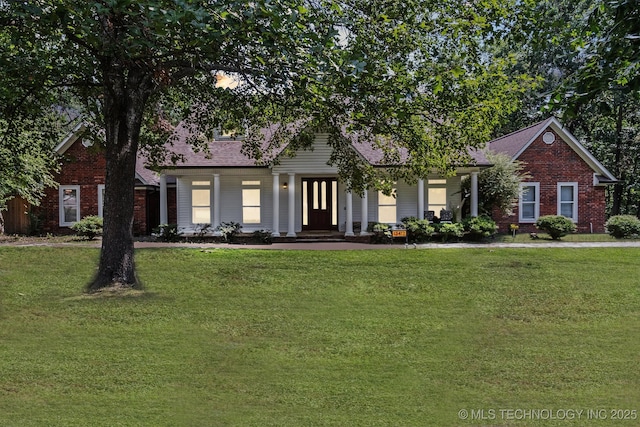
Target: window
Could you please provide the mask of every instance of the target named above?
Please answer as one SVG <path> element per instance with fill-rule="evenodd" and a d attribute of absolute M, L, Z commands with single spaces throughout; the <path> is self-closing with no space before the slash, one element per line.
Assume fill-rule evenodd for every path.
<path fill-rule="evenodd" d="M 97 186 L 98 192 L 98 215 L 99 217 L 103 217 L 104 210 L 105 190 L 105 186 L 106 185 L 102 184 Z"/>
<path fill-rule="evenodd" d="M 447 210 L 447 204 L 446 179 L 428 179 L 428 211 L 433 211 L 437 217 L 442 209 Z"/>
<path fill-rule="evenodd" d="M 261 221 L 261 200 L 260 181 L 242 181 L 242 201 L 243 223 L 248 224 L 259 224 Z"/>
<path fill-rule="evenodd" d="M 71 226 L 80 219 L 80 186 L 74 185 L 76 186 L 59 186 L 59 208 L 60 226 Z"/>
<path fill-rule="evenodd" d="M 378 193 L 378 222 L 383 223 L 392 224 L 396 224 L 396 196 L 395 198 L 396 189 L 394 188 L 391 195 L 387 196 L 380 191 Z"/>
<path fill-rule="evenodd" d="M 578 219 L 577 207 L 578 193 L 578 184 L 575 182 L 570 182 L 568 183 L 558 183 L 558 215 L 561 215 L 571 219 L 576 223 Z"/>
<path fill-rule="evenodd" d="M 519 222 L 529 222 L 531 223 L 536 221 L 539 215 L 539 183 L 521 183 L 520 186 L 519 215 Z"/>
<path fill-rule="evenodd" d="M 210 181 L 193 181 L 192 184 L 191 196 L 192 202 L 192 224 L 211 224 L 211 194 Z"/>

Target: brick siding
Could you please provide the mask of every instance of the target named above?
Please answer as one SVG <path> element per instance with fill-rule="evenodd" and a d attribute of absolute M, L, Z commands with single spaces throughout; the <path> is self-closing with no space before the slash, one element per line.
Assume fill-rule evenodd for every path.
<path fill-rule="evenodd" d="M 78 139 L 63 155 L 61 171 L 54 179 L 61 185 L 78 185 L 80 189 L 80 218 L 90 215 L 98 215 L 98 186 L 105 183 L 106 161 L 103 153 L 96 146 L 85 148 L 82 144 L 82 139 Z M 59 208 L 59 188 L 47 188 L 40 206 L 34 208 L 34 212 L 42 218 L 42 232 L 57 234 L 71 234 L 72 230 L 68 227 L 60 227 Z M 160 215 L 150 211 L 159 210 L 159 206 L 147 204 L 155 191 L 156 194 L 158 189 L 137 188 L 135 192 L 134 221 L 133 232 L 137 235 L 150 233 L 153 227 L 159 225 L 152 220 Z M 175 218 L 175 189 L 173 195 L 173 208 L 169 205 L 170 212 Z"/>
<path fill-rule="evenodd" d="M 532 176 L 527 182 L 538 182 L 540 186 L 540 216 L 547 215 L 557 215 L 558 190 L 557 182 L 578 182 L 578 220 L 577 224 L 578 232 L 586 233 L 591 231 L 592 226 L 594 232 L 604 232 L 605 214 L 605 187 L 593 185 L 593 176 L 594 172 L 588 164 L 568 145 L 556 134 L 556 141 L 549 145 L 544 143 L 541 134 L 517 159 L 526 163 L 525 168 Z M 512 216 L 503 216 L 495 210 L 493 216 L 498 224 L 500 232 L 508 233 L 510 224 L 518 224 L 520 232 L 537 232 L 534 224 L 518 223 L 518 210 L 517 205 Z"/>

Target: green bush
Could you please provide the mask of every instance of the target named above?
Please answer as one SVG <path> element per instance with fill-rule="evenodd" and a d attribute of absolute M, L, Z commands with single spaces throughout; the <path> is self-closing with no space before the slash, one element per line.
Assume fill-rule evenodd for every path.
<path fill-rule="evenodd" d="M 179 240 L 182 233 L 178 231 L 178 227 L 177 224 L 160 224 L 159 226 L 153 229 L 152 235 L 156 237 L 161 241 L 166 242 L 174 242 Z"/>
<path fill-rule="evenodd" d="M 367 231 L 373 233 L 371 239 L 371 243 L 392 243 L 393 239 L 392 235 L 391 228 L 388 224 L 384 223 L 370 223 L 368 227 Z"/>
<path fill-rule="evenodd" d="M 462 223 L 465 231 L 467 231 L 472 239 L 480 239 L 484 238 L 489 237 L 497 233 L 498 228 L 494 220 L 493 220 L 487 216 L 483 215 L 476 217 L 469 217 L 465 219 Z"/>
<path fill-rule="evenodd" d="M 618 215 L 610 218 L 605 225 L 607 231 L 612 237 L 619 238 L 638 238 L 640 235 L 640 219 L 631 215 Z"/>
<path fill-rule="evenodd" d="M 407 232 L 407 240 L 412 243 L 419 243 L 428 241 L 431 237 L 435 229 L 430 225 L 429 221 L 425 219 L 421 220 L 413 217 L 402 218 L 402 222 Z"/>
<path fill-rule="evenodd" d="M 240 233 L 242 226 L 240 223 L 234 222 L 222 222 L 215 230 L 220 232 L 224 240 L 229 243 L 233 242 L 236 235 Z"/>
<path fill-rule="evenodd" d="M 259 243 L 268 244 L 272 244 L 272 232 L 269 230 L 257 230 L 253 232 L 252 237 L 253 240 Z"/>
<path fill-rule="evenodd" d="M 539 217 L 536 223 L 536 227 L 550 235 L 553 240 L 557 240 L 568 234 L 576 231 L 576 226 L 572 220 L 566 217 L 557 215 L 548 215 Z"/>
<path fill-rule="evenodd" d="M 103 226 L 103 218 L 96 216 L 87 216 L 72 225 L 71 229 L 75 231 L 78 236 L 82 236 L 89 240 L 93 240 L 98 235 L 102 234 Z"/>
<path fill-rule="evenodd" d="M 439 226 L 439 231 L 442 237 L 442 241 L 445 242 L 449 241 L 452 237 L 459 238 L 464 235 L 464 227 L 462 223 L 444 223 Z"/>

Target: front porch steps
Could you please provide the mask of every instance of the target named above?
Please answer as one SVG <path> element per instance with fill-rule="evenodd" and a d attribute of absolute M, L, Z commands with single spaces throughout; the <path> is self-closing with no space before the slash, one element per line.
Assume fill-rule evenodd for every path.
<path fill-rule="evenodd" d="M 346 240 L 343 232 L 327 230 L 328 231 L 305 231 L 297 233 L 296 237 L 289 237 L 283 236 L 274 238 L 273 242 L 286 242 L 307 243 L 330 242 L 345 242 Z"/>

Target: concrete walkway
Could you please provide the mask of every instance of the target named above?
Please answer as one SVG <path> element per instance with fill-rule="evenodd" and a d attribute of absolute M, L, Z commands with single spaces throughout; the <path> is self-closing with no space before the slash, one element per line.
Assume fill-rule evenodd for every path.
<path fill-rule="evenodd" d="M 430 243 L 413 245 L 395 244 L 372 244 L 345 242 L 314 242 L 276 243 L 268 245 L 210 243 L 173 243 L 138 241 L 134 243 L 136 248 L 181 248 L 204 249 L 249 249 L 272 250 L 373 250 L 454 249 L 486 249 L 509 248 L 577 248 L 640 247 L 640 241 L 613 240 L 609 242 L 587 242 L 541 241 L 529 243 L 505 243 L 501 242 L 485 243 Z M 48 247 L 79 247 L 100 248 L 101 244 L 98 240 L 93 242 L 1 242 L 0 246 L 23 247 L 43 246 Z"/>
<path fill-rule="evenodd" d="M 525 248 L 596 248 L 619 247 L 640 247 L 640 241 L 585 242 L 561 242 L 517 243 L 431 243 L 406 246 L 402 244 L 371 244 L 344 242 L 320 242 L 298 243 L 275 243 L 271 245 L 216 244 L 204 243 L 173 243 L 151 242 L 135 242 L 135 248 L 160 248 L 165 247 L 207 249 L 253 249 L 276 250 L 354 250 L 429 249 L 465 249 Z"/>

